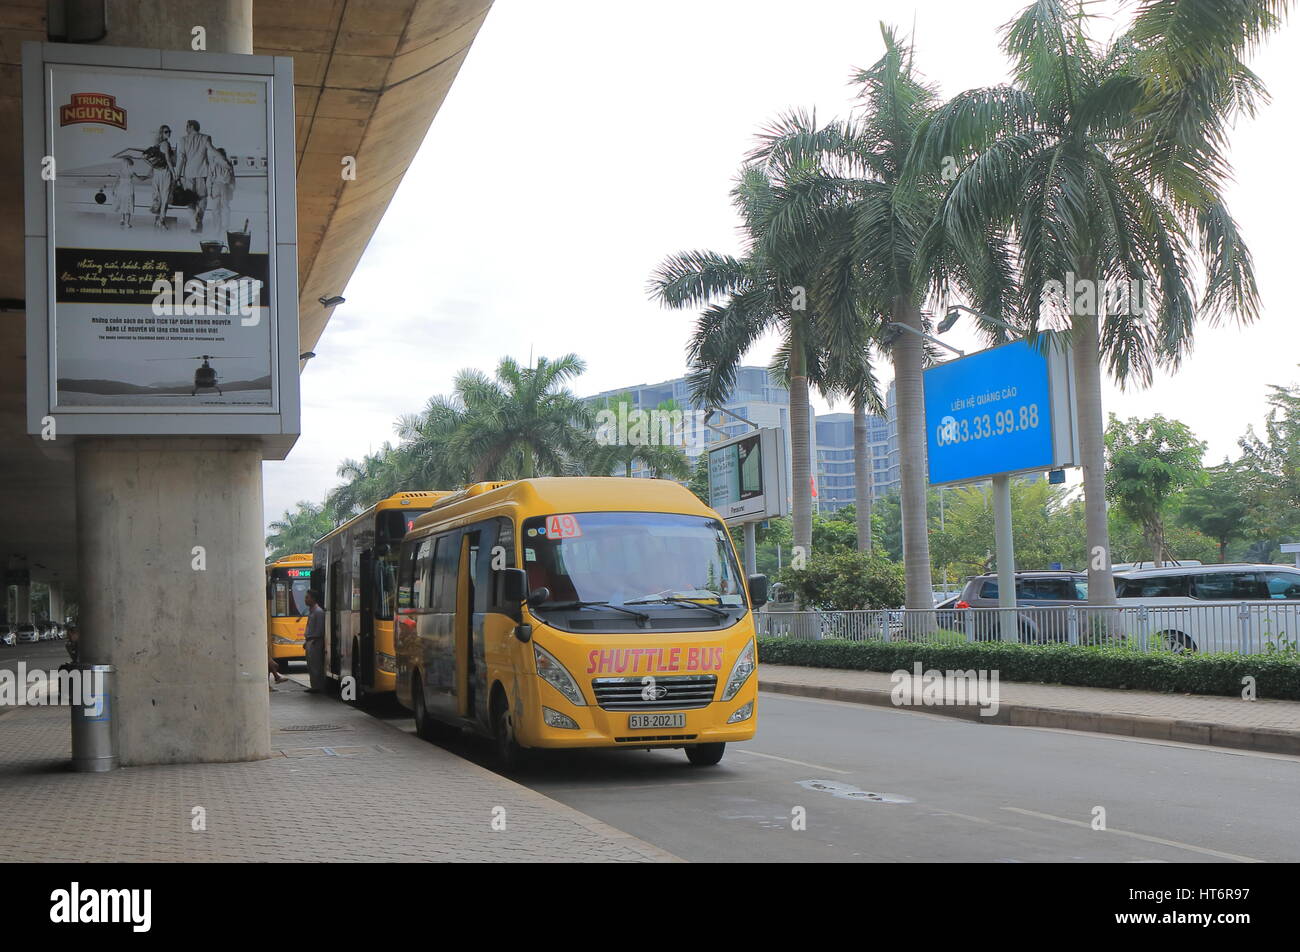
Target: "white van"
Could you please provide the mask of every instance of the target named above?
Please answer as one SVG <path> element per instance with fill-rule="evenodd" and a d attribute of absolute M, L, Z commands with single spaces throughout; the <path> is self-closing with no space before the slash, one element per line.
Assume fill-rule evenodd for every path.
<path fill-rule="evenodd" d="M 1143 606 L 1149 611 L 1150 634 L 1173 650 L 1264 652 L 1270 644 L 1277 648 L 1295 647 L 1300 639 L 1300 567 L 1262 564 L 1228 564 L 1194 565 L 1181 564 L 1115 573 L 1116 593 L 1123 607 Z"/>

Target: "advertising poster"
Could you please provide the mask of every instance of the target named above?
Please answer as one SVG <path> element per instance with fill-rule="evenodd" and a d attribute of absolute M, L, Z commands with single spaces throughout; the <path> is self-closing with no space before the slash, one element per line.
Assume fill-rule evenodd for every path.
<path fill-rule="evenodd" d="M 46 72 L 53 182 L 50 215 L 52 389 L 55 410 L 134 412 L 275 412 L 274 378 L 275 354 L 273 194 L 269 157 L 271 110 L 269 81 L 253 76 L 50 64 Z"/>

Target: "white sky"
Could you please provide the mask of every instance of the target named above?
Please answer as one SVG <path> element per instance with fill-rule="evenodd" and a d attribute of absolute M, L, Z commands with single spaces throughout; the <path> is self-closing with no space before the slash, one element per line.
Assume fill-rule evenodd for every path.
<path fill-rule="evenodd" d="M 300 499 L 318 500 L 337 482 L 336 465 L 394 439 L 393 420 L 421 408 L 431 394 L 450 392 L 453 375 L 464 366 L 491 372 L 501 356 L 580 354 L 589 368 L 573 389 L 580 395 L 680 376 L 693 313 L 664 311 L 646 298 L 646 278 L 666 254 L 690 248 L 737 250 L 736 218 L 727 199 L 734 175 L 757 130 L 786 108 L 815 108 L 819 119 L 845 115 L 852 105 L 851 68 L 873 64 L 882 51 L 878 22 L 883 18 L 916 36 L 918 67 L 943 96 L 1008 80 L 997 32 L 1027 0 L 784 0 L 498 0 L 350 283 L 302 378 L 303 434 L 288 461 L 264 464 L 266 519 L 273 520 Z M 1296 170 L 1300 35 L 1294 25 L 1273 38 L 1254 63 L 1274 102 L 1232 136 L 1236 180 L 1229 204 L 1253 251 L 1264 306 L 1262 319 L 1250 328 L 1200 328 L 1195 352 L 1176 375 L 1161 377 L 1146 391 L 1107 394 L 1105 409 L 1123 416 L 1162 414 L 1186 421 L 1209 446 L 1207 463 L 1235 454 L 1238 436 L 1265 416 L 1268 385 L 1300 383 L 1300 328 L 1295 321 L 1294 230 L 1300 215 Z M 945 338 L 965 350 L 979 349 L 960 325 Z M 767 364 L 776 343 L 755 347 L 746 363 Z"/>

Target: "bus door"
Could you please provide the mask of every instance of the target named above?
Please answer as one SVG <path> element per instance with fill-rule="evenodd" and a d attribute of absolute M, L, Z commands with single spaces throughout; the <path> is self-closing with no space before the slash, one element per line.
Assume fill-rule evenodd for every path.
<path fill-rule="evenodd" d="M 343 574 L 343 561 L 339 558 L 330 564 L 328 588 L 328 629 L 326 643 L 329 670 L 336 677 L 340 677 L 340 657 L 339 642 L 342 634 Z"/>
<path fill-rule="evenodd" d="M 352 658 L 352 667 L 361 682 L 359 686 L 368 688 L 373 686 L 375 592 L 375 576 L 376 566 L 371 549 L 361 551 L 359 562 L 359 574 L 361 582 L 360 599 L 360 615 L 358 627 L 358 636 L 360 656 Z"/>
<path fill-rule="evenodd" d="M 475 668 L 474 629 L 481 626 L 481 616 L 477 614 L 475 593 L 481 553 L 481 530 L 473 529 L 465 532 L 462 545 L 455 626 L 456 683 L 457 713 L 462 717 L 473 717 L 475 709 Z"/>

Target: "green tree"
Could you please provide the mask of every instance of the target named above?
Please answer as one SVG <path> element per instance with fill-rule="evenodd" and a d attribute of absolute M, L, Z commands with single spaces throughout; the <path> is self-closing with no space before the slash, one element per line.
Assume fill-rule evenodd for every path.
<path fill-rule="evenodd" d="M 1103 48 L 1087 32 L 1092 19 L 1083 0 L 1037 0 L 1004 29 L 1003 48 L 1012 61 L 1013 84 L 961 93 L 942 108 L 922 134 L 912 164 L 922 170 L 948 163 L 958 170 L 940 209 L 935 232 L 959 250 L 984 241 L 993 228 L 1019 247 L 1020 319 L 1031 337 L 1060 319 L 1067 323 L 1073 352 L 1081 443 L 1088 547 L 1108 554 L 1101 569 L 1089 560 L 1090 602 L 1114 602 L 1106 512 L 1101 366 L 1121 382 L 1150 383 L 1154 365 L 1175 366 L 1190 346 L 1194 319 L 1230 313 L 1251 320 L 1259 308 L 1250 255 L 1223 200 L 1228 127 L 1237 115 L 1250 114 L 1263 89 L 1239 58 L 1278 22 L 1284 1 L 1141 0 L 1131 29 Z M 1138 300 L 1107 301 L 1116 281 L 1136 282 Z M 1199 264 L 1205 277 L 1202 299 L 1196 302 L 1193 277 Z"/>
<path fill-rule="evenodd" d="M 1207 469 L 1205 482 L 1184 492 L 1177 504 L 1179 522 L 1215 540 L 1218 546 L 1218 562 L 1226 562 L 1229 542 L 1248 536 L 1250 509 L 1246 479 L 1239 468 L 1225 461 L 1222 465 Z"/>
<path fill-rule="evenodd" d="M 479 370 L 465 369 L 457 375 L 451 396 L 432 398 L 421 415 L 399 419 L 398 430 L 406 453 L 426 466 L 424 471 L 441 470 L 449 476 L 463 471 L 468 482 L 560 475 L 571 469 L 585 447 L 594 420 L 589 406 L 563 385 L 586 370 L 584 362 L 574 353 L 556 359 L 538 358 L 533 367 L 522 367 L 510 357 L 501 358 L 493 380 Z M 454 488 L 444 482 L 436 488 Z"/>
<path fill-rule="evenodd" d="M 793 214 L 787 196 L 790 181 L 754 167 L 743 168 L 731 199 L 740 215 L 745 237 L 745 249 L 740 257 L 709 251 L 685 251 L 666 258 L 651 275 L 650 295 L 669 308 L 701 308 L 688 349 L 691 394 L 694 402 L 709 407 L 725 404 L 734 388 L 737 370 L 749 349 L 765 334 L 775 330 L 781 337 L 780 353 L 788 386 L 792 458 L 792 517 L 795 544 L 811 548 L 811 489 L 809 357 L 815 361 L 830 348 L 824 339 L 826 329 L 809 306 L 807 295 L 819 252 L 803 230 L 800 240 L 775 249 L 770 234 L 773 223 Z"/>
<path fill-rule="evenodd" d="M 789 191 L 800 210 L 780 220 L 769 236 L 776 254 L 803 241 L 816 241 L 824 248 L 814 292 L 830 327 L 847 327 L 869 315 L 871 335 L 892 357 L 895 375 L 901 466 L 900 508 L 908 608 L 932 607 L 928 527 L 922 370 L 928 356 L 921 336 L 929 325 L 922 308 L 932 286 L 959 288 L 987 313 L 1002 314 L 1010 282 L 1005 255 L 998 243 L 964 246 L 962 256 L 938 244 L 922 243 L 943 191 L 940 168 L 923 173 L 908 168 L 908 157 L 938 102 L 934 90 L 921 81 L 913 65 L 913 51 L 889 26 L 881 24 L 885 53 L 873 66 L 856 74 L 862 106 L 859 118 L 818 128 L 796 113 L 772 128 L 758 156 L 765 162 L 803 170 Z"/>
<path fill-rule="evenodd" d="M 299 501 L 293 510 L 287 510 L 281 518 L 270 523 L 270 532 L 266 538 L 268 561 L 274 561 L 291 554 L 310 553 L 316 540 L 329 533 L 336 525 L 325 507 L 309 501 Z"/>
<path fill-rule="evenodd" d="M 903 567 L 897 562 L 849 548 L 830 552 L 816 550 L 803 569 L 785 569 L 779 580 L 795 593 L 800 603 L 826 610 L 892 609 L 902 606 L 906 593 Z M 848 526 L 856 532 L 856 527 L 850 522 Z"/>
<path fill-rule="evenodd" d="M 1104 437 L 1109 465 L 1107 472 L 1107 493 L 1116 509 L 1141 528 L 1155 567 L 1160 567 L 1167 555 L 1166 538 L 1166 516 L 1170 500 L 1181 491 L 1200 484 L 1203 478 L 1202 458 L 1206 447 L 1184 423 L 1157 415 L 1145 420 L 1134 418 L 1122 422 L 1112 414 Z"/>
<path fill-rule="evenodd" d="M 1239 443 L 1243 453 L 1241 460 L 1242 482 L 1251 511 L 1251 522 L 1261 536 L 1276 541 L 1300 529 L 1300 387 L 1271 386 L 1270 410 L 1260 435 L 1251 426 Z"/>

